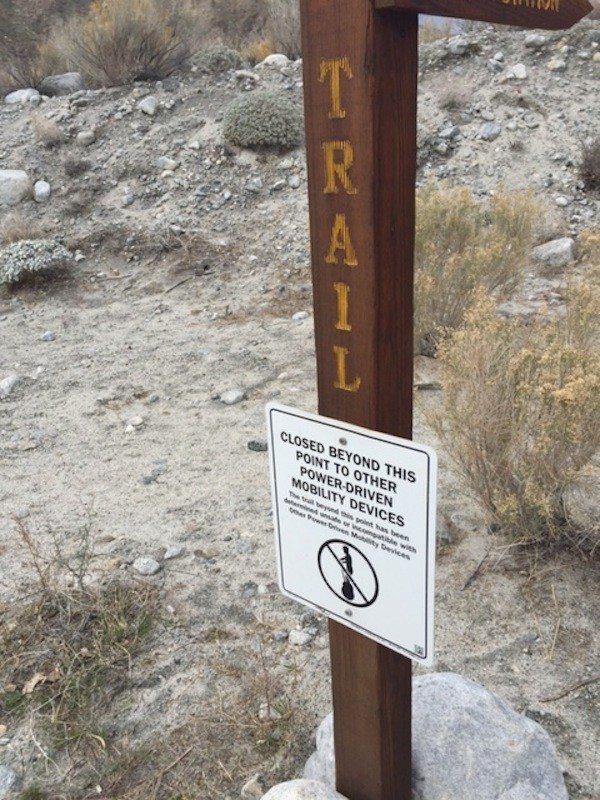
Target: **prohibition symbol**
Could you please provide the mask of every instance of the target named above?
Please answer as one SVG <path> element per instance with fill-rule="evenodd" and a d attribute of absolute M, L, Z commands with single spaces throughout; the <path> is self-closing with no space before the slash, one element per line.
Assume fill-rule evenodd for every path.
<path fill-rule="evenodd" d="M 359 549 L 343 540 L 329 540 L 321 546 L 318 556 L 318 564 L 320 573 L 328 588 L 343 602 L 356 607 L 367 607 L 372 605 L 377 599 L 379 592 L 379 584 L 377 576 L 369 560 Z"/>

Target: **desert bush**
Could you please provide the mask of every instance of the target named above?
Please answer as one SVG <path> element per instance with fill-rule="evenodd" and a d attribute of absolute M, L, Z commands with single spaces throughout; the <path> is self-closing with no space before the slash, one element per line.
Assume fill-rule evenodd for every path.
<path fill-rule="evenodd" d="M 86 14 L 74 16 L 68 23 L 54 31 L 54 47 L 65 53 L 71 68 L 82 72 L 91 83 L 106 85 L 122 85 L 138 80 L 157 80 L 166 77 L 184 66 L 200 39 L 203 23 L 197 10 L 191 2 L 171 0 L 94 0 Z"/>
<path fill-rule="evenodd" d="M 218 44 L 202 52 L 198 59 L 198 65 L 203 72 L 215 74 L 242 67 L 242 59 L 239 53 L 235 50 L 223 44 Z"/>
<path fill-rule="evenodd" d="M 64 135 L 57 123 L 40 113 L 34 113 L 31 120 L 32 128 L 36 142 L 44 147 L 50 149 L 59 145 L 65 141 Z"/>
<path fill-rule="evenodd" d="M 302 51 L 299 3 L 295 0 L 268 0 L 268 15 L 267 30 L 275 51 L 283 53 L 292 59 L 300 58 Z"/>
<path fill-rule="evenodd" d="M 274 53 L 274 47 L 272 42 L 268 39 L 260 37 L 251 40 L 245 45 L 242 51 L 242 58 L 253 66 L 262 61 L 268 56 Z"/>
<path fill-rule="evenodd" d="M 440 340 L 450 331 L 459 327 L 478 289 L 482 287 L 498 298 L 506 297 L 520 284 L 533 241 L 533 221 L 536 215 L 535 204 L 530 193 L 499 191 L 493 198 L 489 208 L 479 205 L 468 188 L 436 188 L 432 183 L 419 190 L 417 203 L 415 298 L 415 337 L 418 351 L 427 355 L 433 355 Z"/>
<path fill-rule="evenodd" d="M 566 314 L 548 320 L 541 317 L 528 327 L 499 318 L 492 299 L 481 290 L 465 317 L 464 325 L 439 346 L 444 388 L 443 408 L 435 420 L 437 431 L 472 492 L 495 524 L 520 544 L 548 544 L 568 541 L 594 549 L 600 542 L 600 530 L 581 530 L 569 509 L 569 493 L 586 479 L 600 442 L 600 265 L 584 282 L 569 289 Z"/>
<path fill-rule="evenodd" d="M 300 108 L 281 92 L 254 92 L 235 100 L 227 109 L 224 118 L 224 134 L 226 139 L 233 144 L 252 149 L 273 148 L 281 150 L 289 150 L 299 145 L 303 135 L 303 116 Z"/>
<path fill-rule="evenodd" d="M 25 278 L 63 268 L 71 262 L 72 256 L 68 250 L 56 241 L 51 239 L 38 239 L 36 240 L 20 240 L 0 250 L 0 286 L 17 284 L 25 279 Z"/>
<path fill-rule="evenodd" d="M 17 212 L 10 212 L 0 219 L 0 244 L 11 244 L 27 239 L 32 240 L 42 238 L 42 233 L 40 228 L 34 223 L 29 222 Z"/>
<path fill-rule="evenodd" d="M 237 50 L 241 51 L 247 42 L 262 34 L 267 24 L 267 6 L 265 0 L 211 0 L 209 12 L 210 27 L 223 42 Z"/>
<path fill-rule="evenodd" d="M 419 27 L 419 40 L 420 44 L 428 44 L 443 39 L 448 39 L 452 34 L 452 23 L 448 21 L 448 22 L 441 23 L 438 21 L 425 20 Z"/>
<path fill-rule="evenodd" d="M 583 147 L 582 158 L 580 166 L 580 176 L 587 188 L 600 190 L 600 137 L 598 137 L 590 144 Z"/>
<path fill-rule="evenodd" d="M 121 578 L 95 588 L 90 587 L 86 578 L 94 555 L 89 528 L 84 525 L 70 552 L 55 534 L 51 534 L 52 546 L 42 553 L 37 538 L 21 521 L 17 521 L 17 539 L 22 545 L 36 579 L 32 584 L 28 602 L 16 605 L 14 615 L 4 614 L 0 622 L 0 716 L 8 722 L 29 714 L 32 726 L 51 736 L 54 745 L 73 744 L 84 740 L 104 748 L 105 744 L 97 730 L 97 716 L 90 712 L 94 705 L 107 702 L 127 684 L 132 659 L 149 635 L 158 614 L 156 589 L 143 584 L 127 583 Z"/>

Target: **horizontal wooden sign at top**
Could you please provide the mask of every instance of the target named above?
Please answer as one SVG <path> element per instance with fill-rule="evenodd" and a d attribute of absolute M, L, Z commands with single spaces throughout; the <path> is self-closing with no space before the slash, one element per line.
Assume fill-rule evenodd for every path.
<path fill-rule="evenodd" d="M 425 14 L 533 28 L 557 30 L 569 28 L 594 10 L 589 0 L 375 0 L 375 7 L 380 8 L 395 8 Z"/>

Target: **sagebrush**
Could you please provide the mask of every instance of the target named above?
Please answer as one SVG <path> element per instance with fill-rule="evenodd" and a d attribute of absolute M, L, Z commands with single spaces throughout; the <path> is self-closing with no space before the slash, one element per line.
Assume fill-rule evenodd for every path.
<path fill-rule="evenodd" d="M 282 150 L 288 150 L 298 146 L 302 140 L 304 128 L 301 108 L 281 92 L 264 91 L 250 93 L 234 101 L 228 108 L 224 116 L 224 137 L 233 144 L 252 149 L 272 148 Z"/>
<path fill-rule="evenodd" d="M 598 137 L 583 148 L 581 164 L 580 165 L 580 176 L 587 189 L 600 190 L 600 137 Z"/>
<path fill-rule="evenodd" d="M 200 43 L 206 22 L 195 4 L 190 0 L 94 0 L 85 15 L 74 15 L 66 25 L 55 30 L 53 40 L 54 47 L 63 53 L 70 68 L 80 71 L 92 85 L 122 85 L 138 80 L 159 80 L 182 68 Z"/>
<path fill-rule="evenodd" d="M 568 541 L 593 551 L 600 542 L 600 528 L 597 523 L 582 527 L 570 502 L 573 490 L 597 476 L 593 461 L 600 447 L 600 264 L 579 285 L 569 287 L 566 314 L 547 319 L 543 316 L 528 326 L 498 317 L 493 299 L 480 292 L 465 317 L 464 325 L 439 346 L 439 354 L 443 368 L 443 409 L 435 419 L 436 429 L 471 490 L 496 525 L 522 544 L 554 544 Z"/>
<path fill-rule="evenodd" d="M 415 338 L 418 352 L 433 356 L 440 341 L 451 331 L 459 327 L 478 289 L 483 288 L 498 298 L 505 298 L 518 287 L 522 280 L 532 245 L 537 206 L 530 192 L 497 191 L 488 207 L 478 203 L 469 188 L 443 186 L 439 188 L 430 183 L 419 191 L 417 198 L 415 297 Z"/>

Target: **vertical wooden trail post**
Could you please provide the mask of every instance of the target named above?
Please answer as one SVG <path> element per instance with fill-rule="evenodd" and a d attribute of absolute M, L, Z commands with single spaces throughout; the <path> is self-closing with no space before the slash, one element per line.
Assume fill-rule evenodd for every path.
<path fill-rule="evenodd" d="M 319 402 L 322 415 L 390 434 L 412 439 L 413 345 L 413 296 L 418 49 L 418 12 L 542 28 L 567 28 L 592 10 L 588 0 L 300 0 L 303 32 L 304 81 Z M 351 800 L 411 800 L 411 660 L 331 620 L 330 633 L 337 781 L 338 790 Z"/>

